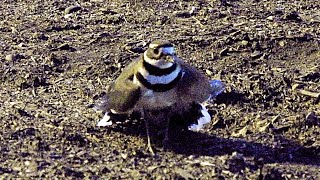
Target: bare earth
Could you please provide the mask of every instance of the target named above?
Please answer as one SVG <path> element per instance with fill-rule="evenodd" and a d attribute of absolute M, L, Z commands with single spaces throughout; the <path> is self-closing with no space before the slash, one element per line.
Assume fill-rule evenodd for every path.
<path fill-rule="evenodd" d="M 312 0 L 297 1 L 255 0 L 229 0 L 220 2 L 215 0 L 173 0 L 169 2 L 155 1 L 150 2 L 87 0 L 73 1 L 43 0 L 27 1 L 1 0 L 0 5 L 0 148 L 0 179 L 47 179 L 68 177 L 70 179 L 106 179 L 111 177 L 133 179 L 277 179 L 320 179 L 320 11 L 320 2 Z M 154 144 L 157 155 L 152 157 L 146 149 L 146 140 L 144 123 L 134 118 L 119 124 L 103 128 L 95 127 L 103 114 L 92 109 L 94 104 L 104 93 L 108 84 L 116 78 L 124 67 L 146 49 L 146 44 L 155 39 L 167 39 L 174 43 L 180 56 L 212 79 L 221 79 L 226 85 L 226 91 L 208 105 L 213 121 L 200 132 L 183 132 L 173 139 L 169 149 L 163 150 L 160 138 L 154 136 Z"/>

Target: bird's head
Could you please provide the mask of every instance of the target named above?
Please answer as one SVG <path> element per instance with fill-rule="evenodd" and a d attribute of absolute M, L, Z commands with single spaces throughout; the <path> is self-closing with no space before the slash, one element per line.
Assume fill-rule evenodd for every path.
<path fill-rule="evenodd" d="M 175 61 L 175 50 L 173 44 L 168 41 L 161 40 L 158 40 L 151 42 L 148 49 L 145 51 L 144 55 L 144 59 L 149 63 L 156 66 L 160 67 L 168 67 L 172 65 Z"/>

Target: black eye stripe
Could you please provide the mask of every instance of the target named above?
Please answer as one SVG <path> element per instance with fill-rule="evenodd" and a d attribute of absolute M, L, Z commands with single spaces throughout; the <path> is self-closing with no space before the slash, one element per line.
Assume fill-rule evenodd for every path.
<path fill-rule="evenodd" d="M 166 45 L 162 45 L 157 48 L 162 48 L 173 47 L 173 45 L 169 44 L 164 44 Z"/>

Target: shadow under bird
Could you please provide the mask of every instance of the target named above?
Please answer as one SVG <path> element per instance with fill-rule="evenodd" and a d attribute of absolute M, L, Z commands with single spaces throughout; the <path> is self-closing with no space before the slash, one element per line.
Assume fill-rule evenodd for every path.
<path fill-rule="evenodd" d="M 210 80 L 196 69 L 190 65 L 184 62 L 175 54 L 175 50 L 173 44 L 168 41 L 161 40 L 157 40 L 150 43 L 149 47 L 140 57 L 129 64 L 112 84 L 108 87 L 106 95 L 100 104 L 96 105 L 96 109 L 101 110 L 105 112 L 103 119 L 98 122 L 97 126 L 107 126 L 112 124 L 112 114 L 129 114 L 133 112 L 140 112 L 144 120 L 146 126 L 147 140 L 147 148 L 153 155 L 154 153 L 151 145 L 149 128 L 151 123 L 163 126 L 165 130 L 164 143 L 169 140 L 168 134 L 170 121 L 174 116 L 186 113 L 192 110 L 198 113 L 198 118 L 192 123 L 188 124 L 188 129 L 194 131 L 199 131 L 203 126 L 211 121 L 210 115 L 204 105 L 205 102 L 221 93 L 225 88 L 224 84 L 218 80 Z M 155 112 L 159 112 L 163 112 L 161 117 Z M 192 122 L 187 120 L 189 118 L 185 116 L 186 122 Z"/>

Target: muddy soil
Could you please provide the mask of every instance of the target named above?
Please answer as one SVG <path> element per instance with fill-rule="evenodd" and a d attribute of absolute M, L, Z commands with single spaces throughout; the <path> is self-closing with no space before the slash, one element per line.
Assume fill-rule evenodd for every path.
<path fill-rule="evenodd" d="M 2 0 L 0 4 L 0 142 L 0 179 L 49 179 L 66 177 L 70 179 L 105 179 L 109 178 L 142 179 L 320 179 L 320 41 L 320 2 L 311 0 L 300 1 L 252 0 L 202 0 L 143 1 L 115 1 L 94 0 L 66 1 L 48 0 L 23 1 Z M 96 124 L 104 114 L 93 110 L 93 106 L 105 92 L 108 84 L 113 81 L 130 61 L 138 57 L 145 50 L 148 43 L 156 39 L 167 39 L 174 43 L 181 58 L 196 67 L 211 79 L 221 79 L 226 85 L 226 90 L 214 101 L 210 102 L 208 107 L 213 121 L 200 132 L 182 132 L 176 136 L 168 149 L 163 149 L 159 138 L 153 137 L 157 155 L 152 157 L 146 149 L 145 123 L 133 118 L 110 127 L 97 127 Z"/>

